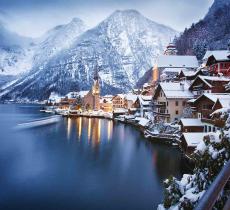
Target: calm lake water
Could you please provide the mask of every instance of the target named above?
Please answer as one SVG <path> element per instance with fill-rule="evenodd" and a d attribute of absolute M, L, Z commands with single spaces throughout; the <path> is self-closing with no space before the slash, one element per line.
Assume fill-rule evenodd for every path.
<path fill-rule="evenodd" d="M 13 129 L 17 124 L 48 115 L 39 112 L 40 107 L 31 105 L 0 105 L 0 209 L 39 210 L 97 209 L 104 210 L 114 209 L 119 210 L 138 209 L 142 210 L 149 209 L 156 209 L 163 197 L 163 180 L 172 175 L 180 178 L 184 171 L 182 167 L 182 158 L 179 150 L 165 145 L 154 144 L 143 138 L 139 131 L 130 126 L 108 120 L 83 118 L 69 119 L 64 118 L 57 124 L 30 129 L 18 130 Z"/>

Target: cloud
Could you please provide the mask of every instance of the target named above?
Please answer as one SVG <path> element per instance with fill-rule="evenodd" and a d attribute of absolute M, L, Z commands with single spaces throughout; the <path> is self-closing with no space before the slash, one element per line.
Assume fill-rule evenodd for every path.
<path fill-rule="evenodd" d="M 11 18 L 5 17 L 11 30 L 14 30 L 23 35 L 36 37 L 40 36 L 48 30 L 56 25 L 67 23 L 74 17 L 78 17 L 85 21 L 88 25 L 93 26 L 101 21 L 117 9 L 134 9 L 139 10 L 142 14 L 155 21 L 164 24 L 181 31 L 186 27 L 190 26 L 192 23 L 197 21 L 203 17 L 214 0 L 195 0 L 191 1 L 187 0 L 4 0 L 0 2 L 0 7 L 2 11 L 8 14 Z M 1 18 L 1 11 L 0 16 Z"/>

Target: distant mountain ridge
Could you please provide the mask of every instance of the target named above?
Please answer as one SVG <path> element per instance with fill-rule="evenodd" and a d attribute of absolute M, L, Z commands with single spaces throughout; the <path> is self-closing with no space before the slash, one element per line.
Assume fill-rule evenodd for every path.
<path fill-rule="evenodd" d="M 153 66 L 154 60 L 158 54 L 162 53 L 164 46 L 168 44 L 169 40 L 177 34 L 175 30 L 147 19 L 138 12 L 134 10 L 128 10 L 122 11 L 118 10 L 92 29 L 85 31 L 84 24 L 76 19 L 76 25 L 79 30 L 79 35 L 75 37 L 70 35 L 71 42 L 66 44 L 65 46 L 56 52 L 50 56 L 50 51 L 54 45 L 56 50 L 59 46 L 59 35 L 63 40 L 62 35 L 66 33 L 66 29 L 54 36 L 51 40 L 47 38 L 43 42 L 36 47 L 43 50 L 36 50 L 35 54 L 45 55 L 43 60 L 39 55 L 35 66 L 30 70 L 28 74 L 0 92 L 0 96 L 4 99 L 11 98 L 22 98 L 37 99 L 41 100 L 49 97 L 51 92 L 56 92 L 60 94 L 65 94 L 70 91 L 84 90 L 89 89 L 92 83 L 93 75 L 96 65 L 100 68 L 99 72 L 102 94 L 120 92 L 129 90 L 136 85 L 139 78 L 143 76 L 146 71 Z M 56 34 L 56 30 L 61 31 L 63 27 L 59 26 L 54 28 L 54 32 L 51 31 L 47 34 Z M 70 32 L 73 27 L 67 27 Z M 43 46 L 44 43 L 44 47 L 40 48 L 38 46 Z"/>
<path fill-rule="evenodd" d="M 230 0 L 215 0 L 213 4 L 204 18 L 197 23 L 192 25 L 189 29 L 186 29 L 176 41 L 176 44 L 179 54 L 190 54 L 188 55 L 195 54 L 199 60 L 201 59 L 205 53 L 206 49 L 212 50 L 216 50 L 227 49 L 227 45 L 230 40 Z"/>

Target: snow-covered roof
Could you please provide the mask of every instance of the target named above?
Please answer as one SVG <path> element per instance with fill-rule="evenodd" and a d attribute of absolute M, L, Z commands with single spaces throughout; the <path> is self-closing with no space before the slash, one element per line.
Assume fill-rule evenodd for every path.
<path fill-rule="evenodd" d="M 138 96 L 134 94 L 133 94 L 129 93 L 131 94 L 126 94 L 125 96 L 126 100 L 135 102 Z"/>
<path fill-rule="evenodd" d="M 230 78 L 229 77 L 219 76 L 203 76 L 199 75 L 199 76 L 202 80 L 215 81 L 230 81 Z"/>
<path fill-rule="evenodd" d="M 123 99 L 125 98 L 125 94 L 118 94 L 114 96 L 113 97 L 113 98 L 117 97 L 117 96 Z"/>
<path fill-rule="evenodd" d="M 197 56 L 192 56 L 168 55 L 160 55 L 157 60 L 157 65 L 159 69 L 159 67 L 166 68 L 196 68 L 200 65 L 198 65 L 198 61 L 196 57 Z"/>
<path fill-rule="evenodd" d="M 184 138 L 189 148 L 190 147 L 196 147 L 203 139 L 205 135 L 206 137 L 207 133 L 199 132 L 195 132 L 191 133 L 183 133 Z"/>
<path fill-rule="evenodd" d="M 187 103 L 194 103 L 196 99 L 194 98 L 189 100 L 188 99 Z"/>
<path fill-rule="evenodd" d="M 194 102 L 198 101 L 200 98 L 204 96 L 209 99 L 215 103 L 216 103 L 217 99 L 222 100 L 222 101 L 225 100 L 229 100 L 230 98 L 230 94 L 226 93 L 205 93 L 203 94 L 197 98 Z"/>
<path fill-rule="evenodd" d="M 197 79 L 201 79 L 205 84 L 211 88 L 214 87 L 209 83 L 213 81 L 218 82 L 229 82 L 230 80 L 230 78 L 229 77 L 219 76 L 202 76 L 200 75 L 196 77 L 197 78 L 192 81 L 194 82 L 192 82 L 190 87 L 192 87 L 195 82 Z"/>
<path fill-rule="evenodd" d="M 82 98 L 88 94 L 89 92 L 89 90 L 85 91 L 80 91 L 79 90 L 78 95 Z"/>
<path fill-rule="evenodd" d="M 58 93 L 52 92 L 51 93 L 49 97 L 49 100 L 53 101 L 58 103 L 59 102 L 61 101 L 61 97 Z"/>
<path fill-rule="evenodd" d="M 135 118 L 139 121 L 138 124 L 144 127 L 147 126 L 150 121 L 151 120 L 149 120 L 145 118 L 137 117 Z"/>
<path fill-rule="evenodd" d="M 228 57 L 230 54 L 230 52 L 227 50 L 217 50 L 213 51 L 206 51 L 205 56 L 204 54 L 203 60 L 207 60 L 210 56 L 214 56 L 215 59 L 219 61 L 224 60 L 230 60 Z"/>
<path fill-rule="evenodd" d="M 141 95 L 141 98 L 145 101 L 151 101 L 152 100 L 152 96 L 151 95 L 149 96 L 145 95 Z"/>
<path fill-rule="evenodd" d="M 213 115 L 217 114 L 223 115 L 230 112 L 230 108 L 228 107 L 229 108 L 224 108 L 218 109 L 211 114 L 211 116 L 215 116 Z"/>
<path fill-rule="evenodd" d="M 161 72 L 164 73 L 179 73 L 181 70 L 181 68 L 166 68 Z"/>
<path fill-rule="evenodd" d="M 104 96 L 102 97 L 104 98 L 113 98 L 113 95 L 106 95 Z"/>
<path fill-rule="evenodd" d="M 70 92 L 67 94 L 66 95 L 69 99 L 72 98 L 76 98 L 78 96 L 78 92 Z"/>
<path fill-rule="evenodd" d="M 214 107 L 218 100 L 220 104 L 221 104 L 222 108 L 230 108 L 230 93 L 229 95 L 225 95 L 221 97 L 217 98 L 215 104 L 212 106 Z"/>
<path fill-rule="evenodd" d="M 123 108 L 117 108 L 112 111 L 115 113 L 124 113 L 128 112 L 128 110 Z"/>
<path fill-rule="evenodd" d="M 193 98 L 194 96 L 192 92 L 188 90 L 189 86 L 190 85 L 186 82 L 182 83 L 178 82 L 162 82 L 158 85 L 160 85 L 167 99 L 168 98 Z"/>
<path fill-rule="evenodd" d="M 147 96 L 139 95 L 138 98 L 140 102 L 141 105 L 146 106 L 150 106 L 151 105 L 152 97 L 153 96 Z"/>
<path fill-rule="evenodd" d="M 151 86 L 149 83 L 144 83 L 143 85 L 143 89 L 144 88 Z"/>
<path fill-rule="evenodd" d="M 229 98 L 219 98 L 219 101 L 222 107 L 225 108 L 230 107 L 230 96 L 229 94 Z"/>
<path fill-rule="evenodd" d="M 202 119 L 188 118 L 183 118 L 180 120 L 184 127 L 185 126 L 191 126 L 189 127 L 198 126 L 203 126 L 204 125 L 201 120 Z"/>
<path fill-rule="evenodd" d="M 186 76 L 184 77 L 190 76 L 194 76 L 196 73 L 196 71 L 189 70 L 185 69 L 180 70 L 180 73 L 182 73 Z"/>

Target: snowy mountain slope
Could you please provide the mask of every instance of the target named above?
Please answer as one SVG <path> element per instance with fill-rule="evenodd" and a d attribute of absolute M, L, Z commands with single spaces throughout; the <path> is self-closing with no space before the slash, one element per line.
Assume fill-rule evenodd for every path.
<path fill-rule="evenodd" d="M 35 51 L 34 57 L 34 61 L 33 65 L 38 65 L 43 64 L 44 66 L 44 62 L 48 61 L 49 59 L 50 58 L 60 51 L 66 48 L 70 47 L 70 45 L 74 42 L 76 38 L 86 30 L 86 27 L 84 23 L 81 19 L 77 18 L 73 18 L 71 22 L 67 24 L 63 25 L 56 26 L 56 27 L 48 31 L 44 36 L 40 38 L 40 40 L 39 44 L 35 47 L 34 51 Z"/>
<path fill-rule="evenodd" d="M 23 72 L 31 68 L 30 62 L 31 58 L 31 51 L 28 49 L 33 40 L 30 38 L 20 36 L 17 34 L 12 32 L 5 27 L 3 23 L 0 23 L 0 78 L 3 74 L 4 77 L 9 76 L 14 76 Z"/>
<path fill-rule="evenodd" d="M 65 94 L 69 91 L 84 89 L 88 89 L 92 83 L 94 68 L 98 65 L 100 69 L 99 76 L 100 74 L 102 89 L 103 93 L 107 93 L 130 90 L 130 88 L 134 87 L 139 78 L 143 76 L 145 72 L 153 66 L 154 60 L 157 55 L 162 52 L 163 48 L 177 32 L 170 28 L 156 23 L 144 17 L 138 12 L 134 10 L 126 10 L 124 11 L 116 11 L 110 16 L 94 28 L 80 35 L 70 47 L 60 51 L 57 55 L 54 56 L 39 68 L 34 68 L 29 75 L 8 88 L 8 93 L 3 97 L 26 97 L 34 99 L 44 99 L 52 92 L 57 92 L 61 94 Z"/>
<path fill-rule="evenodd" d="M 83 21 L 75 17 L 71 22 L 65 25 L 61 25 L 54 28 L 49 31 L 42 37 L 38 40 L 34 40 L 21 37 L 16 34 L 12 33 L 6 29 L 3 25 L 4 24 L 0 25 L 0 37 L 2 38 L 0 41 L 0 86 L 12 79 L 28 72 L 35 67 L 40 68 L 53 56 L 61 50 L 69 47 L 77 37 L 86 30 Z"/>

